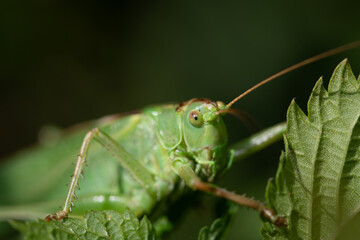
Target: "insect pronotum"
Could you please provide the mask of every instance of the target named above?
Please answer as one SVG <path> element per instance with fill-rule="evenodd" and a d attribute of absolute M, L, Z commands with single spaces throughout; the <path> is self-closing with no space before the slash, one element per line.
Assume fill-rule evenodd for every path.
<path fill-rule="evenodd" d="M 211 193 L 255 210 L 277 226 L 286 226 L 286 220 L 258 201 L 225 190 L 210 182 L 230 168 L 233 160 L 247 154 L 248 146 L 246 152 L 239 144 L 229 148 L 226 129 L 223 119 L 224 114 L 237 112 L 231 108 L 234 103 L 257 88 L 295 69 L 329 56 L 360 46 L 360 40 L 323 53 L 296 64 L 262 81 L 240 95 L 226 105 L 222 102 L 205 99 L 194 99 L 179 104 L 161 105 L 148 107 L 139 112 L 120 116 L 116 115 L 104 118 L 89 124 L 88 129 L 80 130 L 69 134 L 53 146 L 34 149 L 14 157 L 17 161 L 0 170 L 1 184 L 9 184 L 2 193 L 8 201 L 16 204 L 19 197 L 29 204 L 25 206 L 0 209 L 0 219 L 18 218 L 22 219 L 38 217 L 57 206 L 64 192 L 64 182 L 68 180 L 62 176 L 72 167 L 69 163 L 74 161 L 77 151 L 78 156 L 63 208 L 59 211 L 46 217 L 47 221 L 64 219 L 71 213 L 82 215 L 86 209 L 100 210 L 111 209 L 122 211 L 127 207 L 138 215 L 149 214 L 157 203 L 167 198 L 174 193 L 178 193 L 188 188 Z M 253 139 L 260 135 L 260 141 L 253 141 L 253 148 L 268 144 L 281 137 L 285 125 L 279 125 L 256 135 Z M 89 169 L 82 191 L 78 191 L 78 197 L 75 193 L 79 185 L 79 180 L 88 159 L 93 166 Z M 29 176 L 24 176 L 34 158 L 36 162 Z M 21 190 L 11 187 L 12 183 L 24 186 Z M 43 201 L 47 202 L 38 205 L 29 203 Z M 73 209 L 75 198 L 77 207 Z M 35 175 L 43 177 L 31 178 Z M 91 144 L 95 141 L 100 144 Z"/>

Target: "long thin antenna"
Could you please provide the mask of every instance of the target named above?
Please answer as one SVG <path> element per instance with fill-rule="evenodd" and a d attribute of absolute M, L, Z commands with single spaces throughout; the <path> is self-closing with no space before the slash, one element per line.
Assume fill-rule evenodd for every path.
<path fill-rule="evenodd" d="M 309 58 L 291 66 L 269 77 L 255 85 L 241 94 L 225 106 L 229 108 L 236 102 L 254 90 L 278 77 L 282 76 L 291 71 L 306 65 L 317 61 L 330 56 L 349 50 L 358 47 L 360 47 L 360 40 L 359 40 L 336 48 L 322 53 L 315 56 Z"/>

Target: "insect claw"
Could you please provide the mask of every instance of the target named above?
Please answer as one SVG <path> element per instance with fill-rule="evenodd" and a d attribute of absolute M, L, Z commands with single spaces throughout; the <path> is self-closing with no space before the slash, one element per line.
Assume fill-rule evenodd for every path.
<path fill-rule="evenodd" d="M 280 227 L 287 227 L 288 225 L 286 219 L 283 217 L 281 217 L 277 216 L 273 210 L 266 208 L 262 210 L 262 214 L 272 222 L 275 226 Z"/>

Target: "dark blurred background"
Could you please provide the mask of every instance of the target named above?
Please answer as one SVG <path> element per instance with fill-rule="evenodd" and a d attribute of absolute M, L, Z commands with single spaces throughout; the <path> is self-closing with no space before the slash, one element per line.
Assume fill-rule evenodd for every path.
<path fill-rule="evenodd" d="M 306 58 L 346 43 L 360 39 L 359 1 L 170 1 L 81 1 L 37 0 L 0 1 L 0 107 L 1 111 L 0 126 L 0 156 L 3 160 L 12 153 L 37 141 L 37 134 L 42 127 L 49 124 L 64 128 L 80 122 L 101 117 L 105 115 L 139 109 L 150 104 L 184 101 L 196 97 L 206 97 L 227 102 L 262 79 Z M 264 128 L 285 120 L 287 107 L 294 97 L 304 110 L 311 90 L 318 78 L 323 75 L 327 83 L 335 66 L 345 58 L 349 58 L 356 77 L 360 70 L 360 49 L 354 49 L 297 70 L 257 90 L 235 105 L 252 115 Z M 282 144 L 280 143 L 265 151 L 236 165 L 220 183 L 229 189 L 244 192 L 263 200 L 266 182 L 275 173 Z M 259 232 L 260 222 L 256 213 L 242 208 L 232 224 L 229 239 L 260 239 Z M 199 228 L 211 222 L 213 216 L 201 208 L 193 210 L 185 217 L 178 230 L 167 238 L 171 239 L 196 239 Z M 228 117 L 228 127 L 232 143 L 250 134 L 236 118 Z"/>

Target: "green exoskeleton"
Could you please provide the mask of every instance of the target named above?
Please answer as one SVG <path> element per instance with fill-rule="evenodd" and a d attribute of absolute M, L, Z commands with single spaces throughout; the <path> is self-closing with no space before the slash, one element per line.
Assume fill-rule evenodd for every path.
<path fill-rule="evenodd" d="M 52 144 L 20 153 L 4 167 L 0 169 L 1 187 L 3 189 L 1 203 L 12 203 L 14 207 L 0 208 L 0 219 L 28 219 L 45 216 L 46 212 L 55 210 L 61 203 L 68 187 L 68 193 L 62 210 L 46 217 L 47 221 L 66 218 L 71 211 L 73 216 L 82 216 L 87 209 L 100 210 L 111 209 L 121 211 L 129 207 L 136 215 L 150 214 L 156 205 L 174 195 L 180 194 L 190 188 L 213 193 L 257 210 L 277 225 L 284 225 L 284 220 L 276 215 L 262 203 L 227 191 L 209 183 L 230 168 L 234 158 L 238 158 L 247 154 L 255 146 L 266 145 L 280 138 L 284 129 L 283 123 L 251 137 L 252 141 L 232 149 L 228 147 L 227 133 L 223 118 L 229 108 L 220 102 L 214 102 L 207 99 L 194 99 L 178 104 L 151 106 L 135 113 L 105 117 L 69 132 L 64 137 Z M 81 190 L 75 193 L 87 161 L 90 165 L 85 172 L 85 179 L 81 185 Z M 74 167 L 72 163 L 78 153 L 78 156 L 71 181 L 67 188 L 68 174 Z M 19 189 L 12 186 L 24 186 Z"/>
<path fill-rule="evenodd" d="M 111 209 L 121 211 L 128 207 L 138 215 L 149 214 L 161 202 L 174 195 L 180 194 L 187 188 L 208 192 L 254 209 L 277 226 L 286 226 L 286 221 L 260 202 L 225 190 L 211 183 L 216 177 L 225 173 L 231 166 L 234 160 L 280 138 L 284 129 L 284 125 L 276 126 L 253 137 L 248 141 L 229 147 L 226 128 L 223 119 L 226 114 L 234 111 L 231 107 L 234 103 L 254 89 L 289 71 L 333 54 L 359 46 L 360 42 L 355 42 L 313 57 L 288 68 L 266 79 L 242 94 L 226 105 L 221 102 L 204 99 L 194 99 L 178 104 L 152 106 L 135 113 L 107 117 L 90 123 L 84 127 L 69 132 L 61 139 L 45 146 L 29 150 L 18 154 L 7 165 L 0 169 L 0 181 L 2 192 L 0 205 L 13 203 L 14 207 L 0 207 L 0 219 L 24 219 L 44 217 L 46 213 L 51 212 L 65 199 L 62 210 L 47 216 L 46 221 L 63 219 L 71 213 L 75 216 L 80 216 L 88 209 L 100 210 Z M 82 184 L 82 191 L 76 191 L 85 166 L 87 162 L 92 165 L 86 171 L 86 178 Z M 64 175 L 74 169 L 69 187 L 65 185 L 69 179 Z M 71 164 L 75 160 L 78 153 L 75 169 Z"/>
<path fill-rule="evenodd" d="M 124 170 L 121 175 L 118 175 L 118 180 L 124 188 L 120 188 L 116 194 L 103 195 L 91 203 L 95 209 L 115 209 L 122 210 L 128 207 L 138 214 L 150 213 L 158 201 L 167 197 L 176 187 L 181 179 L 191 188 L 213 193 L 232 200 L 238 203 L 255 209 L 279 226 L 283 224 L 284 220 L 278 217 L 262 203 L 242 196 L 233 194 L 206 182 L 212 182 L 216 176 L 225 172 L 231 165 L 233 161 L 234 151 L 228 148 L 226 128 L 222 118 L 223 113 L 227 108 L 223 103 L 211 101 L 207 99 L 194 99 L 180 104 L 156 106 L 146 108 L 138 114 L 134 114 L 115 120 L 110 124 L 93 129 L 87 133 L 83 141 L 64 207 L 61 211 L 47 217 L 48 222 L 51 219 L 57 220 L 67 217 L 70 212 L 75 196 L 75 191 L 86 160 L 90 143 L 94 140 L 102 145 L 119 163 Z M 79 196 L 79 201 L 83 201 Z"/>

